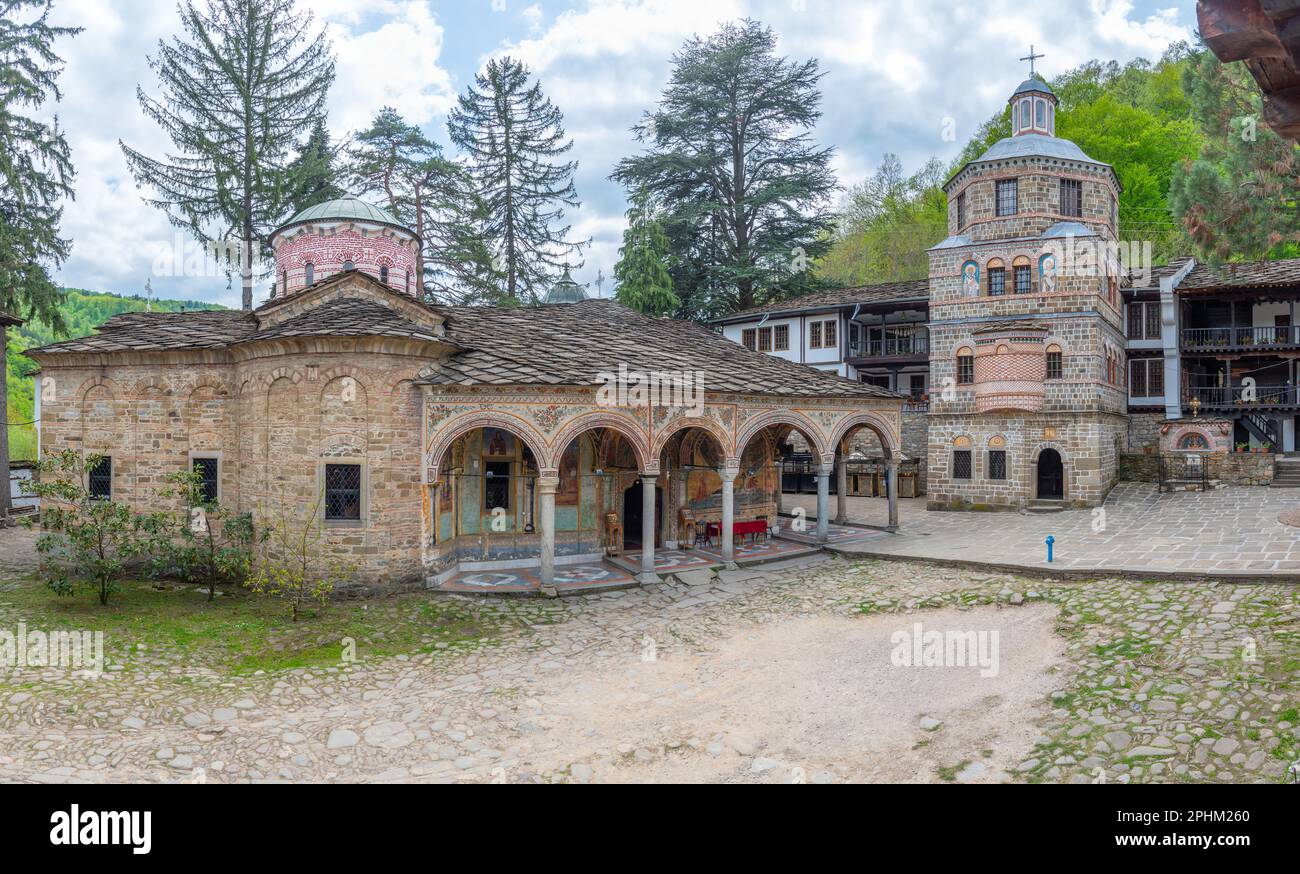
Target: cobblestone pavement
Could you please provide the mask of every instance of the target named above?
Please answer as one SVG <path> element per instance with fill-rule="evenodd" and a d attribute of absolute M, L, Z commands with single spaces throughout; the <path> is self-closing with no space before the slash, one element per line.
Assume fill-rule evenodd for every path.
<path fill-rule="evenodd" d="M 924 498 L 901 500 L 899 534 L 878 533 L 843 549 L 849 552 L 972 561 L 1037 569 L 1047 567 L 1045 539 L 1054 536 L 1054 568 L 1069 571 L 1132 571 L 1138 573 L 1168 573 L 1300 576 L 1300 529 L 1279 523 L 1279 514 L 1300 508 L 1300 490 L 1241 487 L 1229 487 L 1208 492 L 1158 494 L 1154 485 L 1123 482 L 1114 489 L 1104 507 L 1044 514 L 997 512 L 982 513 L 926 511 Z M 848 498 L 849 521 L 882 525 L 886 514 L 884 499 Z M 815 496 L 785 496 L 785 511 L 800 507 L 815 516 Z"/>
<path fill-rule="evenodd" d="M 1001 573 L 819 556 L 759 571 L 689 572 L 658 586 L 555 600 L 466 598 L 472 610 L 516 620 L 516 631 L 474 651 L 239 677 L 188 666 L 164 651 L 110 668 L 95 681 L 51 670 L 0 675 L 0 781 L 246 781 L 601 782 L 637 781 L 826 782 L 885 780 L 1082 782 L 1280 781 L 1300 754 L 1300 593 L 1292 586 L 1102 580 L 1043 582 Z M 882 641 L 919 623 L 958 630 L 1002 630 L 1000 674 L 985 681 L 974 668 L 897 668 Z M 6 611 L 0 592 L 0 628 L 20 620 Z M 823 685 L 808 674 L 836 665 Z"/>

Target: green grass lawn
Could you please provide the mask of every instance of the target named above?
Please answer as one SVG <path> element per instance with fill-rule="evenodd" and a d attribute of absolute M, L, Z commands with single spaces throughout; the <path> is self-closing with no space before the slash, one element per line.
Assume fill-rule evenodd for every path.
<path fill-rule="evenodd" d="M 31 630 L 65 630 L 104 631 L 105 663 L 152 670 L 167 666 L 207 668 L 234 676 L 307 667 L 341 666 L 346 638 L 354 641 L 357 662 L 399 655 L 451 652 L 489 644 L 516 622 L 510 613 L 492 607 L 419 593 L 355 602 L 336 602 L 308 607 L 298 622 L 293 622 L 284 603 L 229 587 L 210 604 L 205 592 L 177 584 L 140 581 L 127 582 L 106 607 L 100 605 L 93 592 L 84 591 L 71 598 L 60 598 L 39 582 L 21 581 L 0 592 L 0 625 L 12 630 L 21 621 Z"/>

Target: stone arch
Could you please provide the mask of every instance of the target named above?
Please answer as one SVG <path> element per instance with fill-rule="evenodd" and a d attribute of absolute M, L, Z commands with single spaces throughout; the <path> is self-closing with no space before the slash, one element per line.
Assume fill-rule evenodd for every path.
<path fill-rule="evenodd" d="M 428 447 L 426 465 L 429 483 L 437 482 L 440 476 L 439 467 L 447 451 L 457 439 L 474 430 L 487 427 L 499 428 L 510 431 L 528 447 L 539 466 L 549 463 L 548 444 L 544 437 L 528 422 L 521 417 L 508 413 L 489 410 L 480 410 L 457 415 L 440 424 Z M 547 467 L 548 472 L 555 470 Z"/>
<path fill-rule="evenodd" d="M 802 414 L 792 410 L 772 410 L 763 413 L 746 422 L 738 434 L 735 443 L 735 455 L 740 456 L 754 436 L 774 425 L 787 425 L 799 432 L 805 438 L 818 456 L 823 456 L 834 453 L 837 443 L 826 443 L 822 432 L 811 420 Z"/>
<path fill-rule="evenodd" d="M 567 422 L 559 431 L 550 445 L 551 454 L 546 461 L 546 467 L 558 468 L 562 455 L 573 440 L 585 433 L 600 428 L 606 428 L 619 434 L 629 441 L 641 471 L 647 470 L 647 462 L 653 458 L 657 461 L 657 456 L 650 455 L 650 448 L 644 431 L 636 421 L 627 416 L 605 411 L 595 411 L 582 414 Z"/>
<path fill-rule="evenodd" d="M 730 458 L 736 455 L 729 435 L 715 420 L 705 417 L 682 417 L 668 423 L 663 430 L 657 433 L 652 448 L 650 458 L 654 471 L 658 471 L 660 458 L 671 437 L 680 431 L 695 428 L 709 432 L 717 441 L 723 458 Z"/>
<path fill-rule="evenodd" d="M 900 453 L 901 436 L 896 433 L 888 421 L 876 413 L 867 412 L 850 416 L 836 425 L 829 443 L 831 447 L 839 446 L 850 433 L 862 427 L 868 428 L 874 432 L 879 440 L 887 458 L 896 459 Z"/>
<path fill-rule="evenodd" d="M 1070 458 L 1064 446 L 1057 440 L 1048 439 L 1037 443 L 1028 456 L 1032 459 L 1032 467 L 1030 477 L 1031 493 L 1035 499 L 1039 497 L 1038 492 L 1039 466 L 1044 452 L 1049 450 L 1055 452 L 1061 461 L 1061 499 L 1068 500 L 1071 493 L 1071 477 Z"/>

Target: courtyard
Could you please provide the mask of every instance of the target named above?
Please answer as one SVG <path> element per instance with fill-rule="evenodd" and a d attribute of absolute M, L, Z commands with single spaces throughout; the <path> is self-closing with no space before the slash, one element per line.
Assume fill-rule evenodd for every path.
<path fill-rule="evenodd" d="M 1046 513 L 927 511 L 925 498 L 900 499 L 900 532 L 869 531 L 838 548 L 846 554 L 931 559 L 1007 569 L 1070 573 L 1119 572 L 1184 579 L 1190 576 L 1218 579 L 1291 578 L 1300 573 L 1300 529 L 1279 521 L 1280 515 L 1300 510 L 1300 490 L 1253 487 L 1227 487 L 1204 492 L 1159 493 L 1152 483 L 1120 482 L 1102 507 Z M 883 499 L 848 497 L 848 523 L 882 526 L 886 511 Z M 786 495 L 783 508 L 788 515 L 801 507 L 807 518 L 815 518 L 815 495 Z M 1047 564 L 1047 537 L 1053 537 L 1053 563 Z"/>
<path fill-rule="evenodd" d="M 0 628 L 104 630 L 105 670 L 94 679 L 60 669 L 6 668 L 0 676 L 0 781 L 259 782 L 263 781 L 470 782 L 1283 782 L 1300 755 L 1300 590 L 1287 575 L 1250 582 L 1095 574 L 1052 580 L 1037 572 L 852 556 L 886 537 L 851 540 L 836 550 L 730 571 L 684 569 L 648 586 L 543 599 L 423 593 L 327 605 L 296 625 L 265 601 L 230 591 L 209 605 L 191 588 L 140 581 L 103 609 L 87 595 L 61 602 L 31 578 L 33 534 L 23 530 L 0 531 Z M 915 505 L 904 509 L 902 536 L 956 558 L 978 561 L 1000 549 L 1014 561 L 1043 524 L 1055 532 L 1069 558 L 1092 513 L 1027 518 L 1014 514 L 929 514 Z M 1108 521 L 1130 520 L 1155 538 L 1169 497 L 1180 518 L 1205 517 L 1196 532 L 1213 543 L 1284 542 L 1266 518 L 1287 503 L 1285 492 L 1256 488 L 1244 494 L 1161 496 L 1154 507 L 1108 505 Z M 997 639 L 993 667 L 899 664 L 898 641 L 924 630 Z M 1241 501 L 1241 516 L 1205 505 L 1208 499 Z"/>

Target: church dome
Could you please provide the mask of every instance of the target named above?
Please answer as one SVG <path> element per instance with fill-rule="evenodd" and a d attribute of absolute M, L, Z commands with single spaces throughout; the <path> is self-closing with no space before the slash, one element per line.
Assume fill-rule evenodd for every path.
<path fill-rule="evenodd" d="M 1017 87 L 1013 93 L 1013 97 L 1020 94 L 1035 92 L 1048 94 L 1054 96 L 1054 92 L 1046 82 L 1040 79 L 1034 78 L 1029 78 L 1024 81 Z"/>
<path fill-rule="evenodd" d="M 283 227 L 287 228 L 293 225 L 308 222 L 341 221 L 352 221 L 371 222 L 388 225 L 406 230 L 405 226 L 387 211 L 354 196 L 345 196 L 306 208 L 291 218 Z"/>
<path fill-rule="evenodd" d="M 275 297 L 296 293 L 339 273 L 356 271 L 365 274 L 396 291 L 415 296 L 419 286 L 417 257 L 421 244 L 416 234 L 385 210 L 354 196 L 345 196 L 303 209 L 270 236 L 275 253 L 276 269 Z"/>
<path fill-rule="evenodd" d="M 570 304 L 586 301 L 588 298 L 582 286 L 572 279 L 569 270 L 566 266 L 563 276 L 549 291 L 544 302 L 548 304 Z"/>

